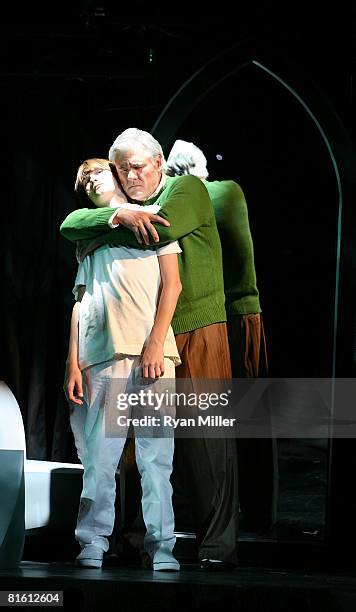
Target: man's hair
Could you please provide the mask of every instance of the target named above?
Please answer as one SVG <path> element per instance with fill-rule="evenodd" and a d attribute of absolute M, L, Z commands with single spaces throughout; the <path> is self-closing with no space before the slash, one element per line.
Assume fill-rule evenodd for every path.
<path fill-rule="evenodd" d="M 126 150 L 134 145 L 138 144 L 146 148 L 154 160 L 159 155 L 161 156 L 163 164 L 165 161 L 162 148 L 159 142 L 148 132 L 134 128 L 129 128 L 124 131 L 116 138 L 111 147 L 108 155 L 110 162 L 114 162 L 118 151 Z"/>
<path fill-rule="evenodd" d="M 208 177 L 207 160 L 205 156 L 201 150 L 191 142 L 180 140 L 176 140 L 172 148 L 165 165 L 165 171 L 168 176 L 178 176 L 190 174 L 205 179 Z"/>
<path fill-rule="evenodd" d="M 84 206 L 89 207 L 90 200 L 86 191 L 86 186 L 89 179 L 90 173 L 95 170 L 110 170 L 114 175 L 117 180 L 118 178 L 116 169 L 114 165 L 109 162 L 109 160 L 101 158 L 88 158 L 79 166 L 75 182 L 74 189 L 77 195 L 79 202 Z"/>

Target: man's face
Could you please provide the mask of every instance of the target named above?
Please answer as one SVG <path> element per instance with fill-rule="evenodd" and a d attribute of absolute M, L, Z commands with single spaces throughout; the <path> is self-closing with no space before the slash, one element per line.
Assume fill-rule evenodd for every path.
<path fill-rule="evenodd" d="M 109 206 L 110 202 L 114 195 L 117 187 L 111 170 L 106 170 L 99 168 L 97 168 L 88 173 L 86 177 L 85 191 L 92 202 L 98 207 L 102 207 Z"/>
<path fill-rule="evenodd" d="M 135 145 L 123 151 L 118 151 L 115 160 L 115 164 L 123 190 L 131 199 L 139 201 L 144 201 L 149 198 L 159 185 L 161 178 L 161 172 L 162 162 L 160 154 L 155 160 L 146 148 L 140 145 Z"/>

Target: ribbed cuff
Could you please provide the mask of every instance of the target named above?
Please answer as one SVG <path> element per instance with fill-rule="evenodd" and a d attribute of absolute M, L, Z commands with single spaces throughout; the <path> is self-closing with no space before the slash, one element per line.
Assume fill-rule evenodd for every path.
<path fill-rule="evenodd" d="M 199 311 L 189 311 L 179 314 L 172 319 L 172 327 L 175 335 L 188 332 L 209 325 L 227 321 L 226 314 L 224 306 L 213 304 L 208 307 L 200 309 Z"/>
<path fill-rule="evenodd" d="M 258 297 L 254 296 L 246 296 L 226 305 L 226 310 L 229 315 L 240 314 L 240 315 L 256 313 L 260 313 L 261 311 L 260 303 Z"/>

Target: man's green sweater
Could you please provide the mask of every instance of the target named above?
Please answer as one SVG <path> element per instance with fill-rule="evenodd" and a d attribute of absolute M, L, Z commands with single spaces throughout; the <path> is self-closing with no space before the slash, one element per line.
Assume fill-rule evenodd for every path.
<path fill-rule="evenodd" d="M 261 312 L 255 273 L 253 244 L 249 224 L 247 204 L 242 190 L 238 184 L 230 179 L 225 181 L 204 181 L 214 208 L 215 215 L 222 246 L 223 266 L 227 315 L 257 313 Z"/>
<path fill-rule="evenodd" d="M 172 322 L 173 332 L 177 334 L 194 330 L 214 323 L 226 321 L 225 300 L 223 279 L 221 246 L 213 209 L 207 190 L 201 180 L 193 176 L 168 177 L 161 191 L 154 197 L 144 202 L 143 205 L 154 204 L 161 205 L 159 215 L 170 222 L 170 227 L 154 224 L 161 240 L 154 246 L 159 246 L 178 239 L 183 253 L 178 257 L 182 289 Z M 113 214 L 113 208 L 87 209 L 83 208 L 74 211 L 65 219 L 60 228 L 61 234 L 70 241 L 87 240 L 99 237 L 106 243 L 116 246 L 125 246 L 139 248 L 146 248 L 138 243 L 133 232 L 121 226 L 115 229 L 109 228 L 108 222 Z"/>

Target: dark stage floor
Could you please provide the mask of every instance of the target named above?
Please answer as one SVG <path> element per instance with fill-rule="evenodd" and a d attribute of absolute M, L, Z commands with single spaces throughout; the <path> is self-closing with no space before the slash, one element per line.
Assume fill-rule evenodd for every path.
<path fill-rule="evenodd" d="M 333 575 L 327 573 L 244 567 L 228 573 L 212 573 L 202 572 L 194 565 L 184 565 L 180 573 L 156 573 L 147 570 L 116 568 L 90 569 L 79 569 L 68 563 L 54 563 L 22 562 L 18 569 L 0 570 L 0 590 L 61 590 L 64 594 L 64 608 L 77 610 L 110 610 L 125 611 L 164 610 L 186 612 L 197 610 L 234 610 L 255 612 L 310 612 L 354 612 L 356 608 L 356 573 Z"/>
<path fill-rule="evenodd" d="M 343 565 L 339 559 L 328 560 L 324 550 L 325 499 L 327 479 L 327 449 L 324 441 L 308 440 L 281 440 L 279 444 L 279 497 L 277 523 L 271 531 L 262 534 L 250 533 L 242 528 L 239 535 L 239 548 L 240 568 L 233 572 L 214 574 L 201 571 L 192 563 L 196 557 L 195 538 L 186 533 L 177 533 L 176 556 L 183 563 L 181 573 L 165 574 L 138 569 L 136 555 L 123 554 L 123 560 L 132 567 L 105 567 L 101 570 L 75 568 L 71 561 L 78 552 L 73 535 L 74 529 L 75 511 L 66 530 L 62 531 L 53 524 L 33 534 L 27 533 L 23 561 L 18 569 L 0 570 L 0 590 L 64 591 L 64 609 L 85 610 L 141 611 L 162 610 L 185 612 L 197 610 L 227 612 L 231 610 L 255 612 L 356 612 L 356 574 L 347 569 L 353 566 L 348 558 Z"/>

